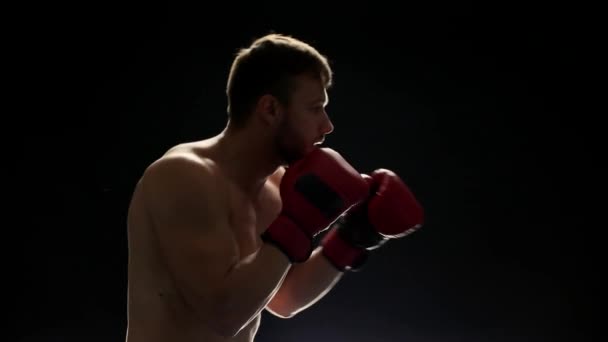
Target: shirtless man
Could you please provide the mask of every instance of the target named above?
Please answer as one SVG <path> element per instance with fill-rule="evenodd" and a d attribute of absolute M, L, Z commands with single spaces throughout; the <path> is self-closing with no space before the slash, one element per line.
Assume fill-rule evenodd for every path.
<path fill-rule="evenodd" d="M 174 146 L 146 169 L 136 186 L 129 209 L 128 224 L 129 261 L 127 342 L 253 341 L 260 323 L 261 312 L 265 310 L 281 318 L 289 318 L 311 306 L 329 292 L 347 270 L 355 269 L 364 262 L 367 252 L 381 245 L 388 239 L 405 236 L 422 225 L 422 209 L 398 176 L 388 170 L 380 169 L 369 175 L 361 174 L 334 150 L 320 145 L 333 126 L 325 110 L 332 74 L 326 59 L 310 45 L 289 36 L 271 34 L 254 41 L 250 47 L 241 50 L 233 63 L 228 80 L 228 122 L 224 130 L 214 137 Z M 327 233 L 318 247 L 313 246 L 313 238 L 323 231 Z"/>

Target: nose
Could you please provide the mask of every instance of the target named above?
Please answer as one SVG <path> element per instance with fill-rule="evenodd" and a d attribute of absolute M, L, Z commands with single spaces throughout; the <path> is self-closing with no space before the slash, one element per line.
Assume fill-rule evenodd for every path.
<path fill-rule="evenodd" d="M 326 112 L 325 115 L 325 119 L 323 123 L 322 131 L 323 135 L 326 135 L 331 133 L 334 129 L 333 123 L 331 121 Z"/>

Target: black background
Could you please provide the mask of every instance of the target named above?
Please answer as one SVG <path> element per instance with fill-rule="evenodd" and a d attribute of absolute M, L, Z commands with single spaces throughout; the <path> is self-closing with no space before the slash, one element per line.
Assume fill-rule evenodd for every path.
<path fill-rule="evenodd" d="M 257 341 L 589 341 L 595 327 L 593 318 L 600 239 L 594 235 L 604 226 L 592 219 L 602 208 L 599 162 L 603 156 L 600 140 L 602 110 L 591 109 L 591 101 L 598 97 L 596 55 L 603 41 L 596 38 L 595 9 L 547 3 L 510 3 L 487 5 L 464 3 L 389 4 L 369 1 L 338 5 L 327 2 L 239 3 L 228 2 L 181 7 L 177 5 L 106 3 L 31 5 L 5 14 L 11 19 L 5 43 L 6 69 L 12 77 L 6 96 L 18 105 L 6 110 L 3 126 L 8 169 L 4 244 L 10 292 L 6 294 L 14 309 L 8 315 L 18 341 L 122 341 L 126 327 L 126 210 L 134 184 L 145 167 L 173 144 L 204 138 L 220 131 L 225 125 L 225 81 L 235 52 L 259 36 L 272 31 L 292 35 L 314 45 L 329 58 L 336 75 L 328 109 L 336 129 L 326 142 L 364 173 L 383 166 L 401 174 L 426 208 L 427 222 L 422 230 L 405 239 L 392 242 L 377 252 L 362 272 L 347 275 L 322 301 L 289 321 L 264 314 Z"/>

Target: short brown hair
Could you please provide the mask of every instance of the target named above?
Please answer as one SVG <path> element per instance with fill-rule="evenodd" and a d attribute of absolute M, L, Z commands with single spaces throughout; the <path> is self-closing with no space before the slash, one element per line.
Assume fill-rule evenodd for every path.
<path fill-rule="evenodd" d="M 239 50 L 232 64 L 227 84 L 226 93 L 228 101 L 228 116 L 233 124 L 237 126 L 244 124 L 258 99 L 265 94 L 270 94 L 274 96 L 283 104 L 288 104 L 290 95 L 293 88 L 292 77 L 307 73 L 321 79 L 327 89 L 332 85 L 332 72 L 327 58 L 309 44 L 287 35 L 271 33 L 257 39 L 248 47 Z"/>

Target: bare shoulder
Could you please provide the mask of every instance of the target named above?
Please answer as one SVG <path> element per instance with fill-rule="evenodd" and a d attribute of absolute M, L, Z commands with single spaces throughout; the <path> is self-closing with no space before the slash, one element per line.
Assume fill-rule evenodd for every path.
<path fill-rule="evenodd" d="M 194 181 L 196 184 L 207 185 L 209 186 L 214 184 L 216 179 L 220 176 L 213 161 L 196 154 L 186 148 L 180 147 L 174 147 L 148 167 L 144 173 L 143 179 L 146 184 L 155 183 Z"/>
<path fill-rule="evenodd" d="M 149 166 L 142 177 L 142 190 L 145 195 L 145 203 L 152 222 L 163 257 L 181 295 L 197 312 L 205 321 L 213 325 L 216 319 L 214 313 L 217 309 L 220 287 L 225 275 L 239 260 L 238 246 L 230 225 L 228 204 L 224 177 L 214 161 L 185 148 L 170 151 Z"/>
<path fill-rule="evenodd" d="M 146 206 L 152 209 L 153 216 L 161 218 L 167 218 L 179 208 L 181 213 L 189 211 L 203 213 L 222 213 L 226 207 L 224 198 L 225 190 L 225 179 L 214 161 L 193 152 L 190 148 L 179 146 L 170 150 L 160 158 L 152 163 L 145 171 L 141 181 L 142 189 L 145 196 Z"/>

